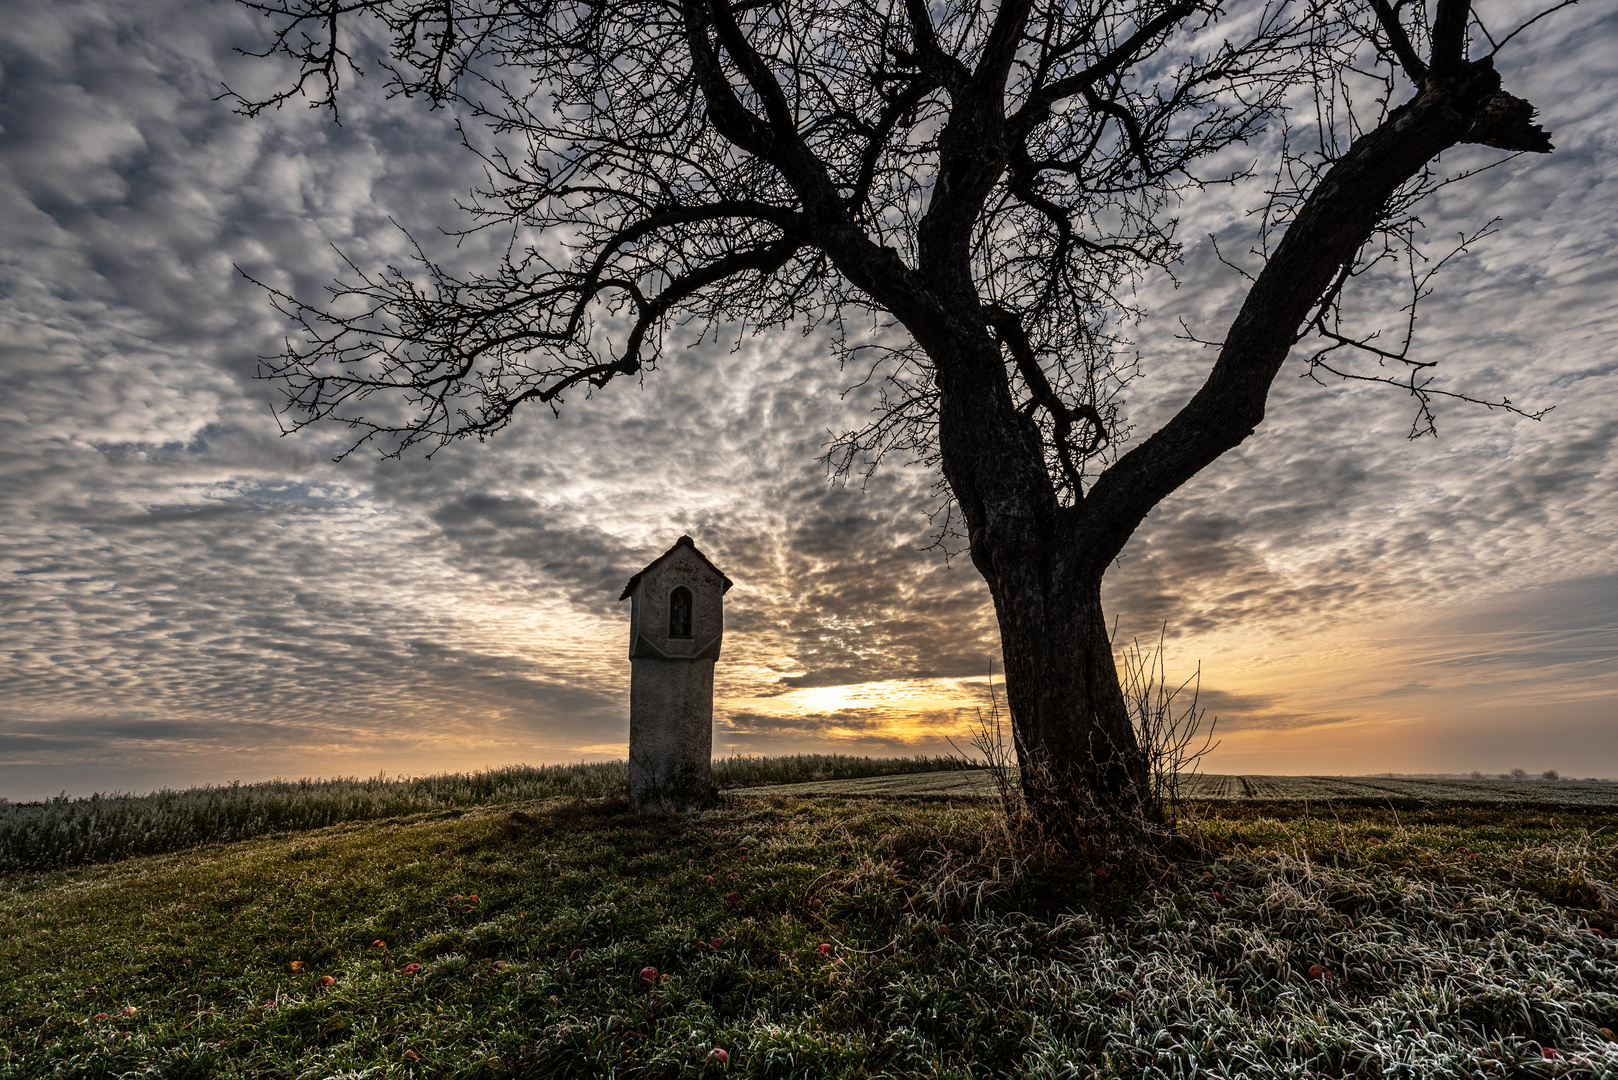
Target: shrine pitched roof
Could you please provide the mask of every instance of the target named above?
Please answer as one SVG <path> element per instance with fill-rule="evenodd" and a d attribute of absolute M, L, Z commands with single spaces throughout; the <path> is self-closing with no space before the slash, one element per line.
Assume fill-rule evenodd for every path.
<path fill-rule="evenodd" d="M 698 549 L 689 535 L 681 535 L 673 546 L 655 559 L 630 579 L 619 598 L 620 601 L 628 599 L 643 576 L 672 555 L 682 546 L 688 547 L 702 562 L 719 575 L 723 582 L 721 596 L 733 586 L 733 582 Z"/>

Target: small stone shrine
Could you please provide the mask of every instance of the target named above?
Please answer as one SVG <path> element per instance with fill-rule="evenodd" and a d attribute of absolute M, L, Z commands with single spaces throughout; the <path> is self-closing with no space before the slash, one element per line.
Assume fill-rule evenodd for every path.
<path fill-rule="evenodd" d="M 733 583 L 698 550 L 690 536 L 681 536 L 672 547 L 631 578 L 619 599 L 632 601 L 630 637 L 631 679 L 629 773 L 631 809 L 639 814 L 679 813 L 706 805 L 713 799 L 712 766 L 713 678 L 723 634 L 723 596 Z"/>

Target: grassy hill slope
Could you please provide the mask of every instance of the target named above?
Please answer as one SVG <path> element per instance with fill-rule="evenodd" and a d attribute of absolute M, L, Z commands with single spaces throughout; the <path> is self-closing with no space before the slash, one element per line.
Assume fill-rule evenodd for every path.
<path fill-rule="evenodd" d="M 139 794 L 117 793 L 19 803 L 0 802 L 0 871 L 53 869 L 178 851 L 200 845 L 427 812 L 515 804 L 552 797 L 599 798 L 621 795 L 628 790 L 627 762 L 621 760 L 567 765 L 525 766 L 420 777 L 330 778 L 234 783 Z M 834 781 L 847 778 L 959 769 L 961 763 L 947 757 L 875 758 L 836 754 L 800 754 L 762 757 L 735 756 L 714 761 L 713 780 L 722 789 L 769 784 Z"/>
<path fill-rule="evenodd" d="M 1618 1076 L 1618 963 L 1613 812 L 1455 809 L 1306 812 L 1301 803 L 1219 807 L 1195 827 L 1209 854 L 1153 887 L 1122 886 L 1105 866 L 1069 866 L 996 841 L 995 808 L 984 803 L 750 796 L 684 820 L 641 822 L 610 800 L 552 800 L 436 812 L 76 869 L 4 877 L 0 890 L 0 1077 L 595 1077 L 1340 1076 Z"/>

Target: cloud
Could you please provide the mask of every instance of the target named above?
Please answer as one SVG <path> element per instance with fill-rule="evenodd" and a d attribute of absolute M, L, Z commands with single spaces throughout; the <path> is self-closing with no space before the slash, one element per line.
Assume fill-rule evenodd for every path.
<path fill-rule="evenodd" d="M 43 5 L 13 1 L 0 10 L 0 649 L 0 795 L 338 771 L 422 771 L 612 754 L 627 735 L 626 611 L 616 598 L 626 579 L 685 532 L 733 578 L 719 681 L 719 747 L 906 752 L 939 746 L 975 710 L 999 642 L 987 588 L 969 561 L 928 551 L 936 474 L 886 466 L 865 487 L 829 485 L 819 459 L 829 435 L 864 422 L 871 398 L 849 389 L 823 336 L 788 333 L 670 348 L 659 371 L 569 403 L 560 418 L 532 410 L 494 440 L 394 462 L 357 454 L 336 465 L 346 432 L 320 429 L 282 438 L 272 386 L 254 377 L 286 330 L 246 274 L 299 295 L 315 295 L 342 267 L 333 245 L 366 267 L 408 262 L 411 236 L 456 268 L 479 266 L 498 238 L 439 235 L 478 173 L 454 148 L 453 116 L 358 87 L 341 125 L 297 107 L 248 122 L 214 96 L 273 74 L 231 52 L 261 39 L 263 23 L 235 5 L 194 0 L 101 0 Z M 1371 722 L 1392 725 L 1365 745 L 1411 745 L 1420 723 L 1451 724 L 1440 704 L 1492 692 L 1519 703 L 1567 692 L 1566 730 L 1587 741 L 1592 712 L 1615 700 L 1606 567 L 1618 563 L 1618 384 L 1614 380 L 1618 159 L 1610 59 L 1618 15 L 1578 7 L 1540 25 L 1500 57 L 1507 84 L 1539 104 L 1559 148 L 1549 159 L 1513 159 L 1445 192 L 1426 215 L 1433 244 L 1499 213 L 1499 231 L 1457 262 L 1422 306 L 1417 345 L 1458 389 L 1557 408 L 1538 423 L 1454 405 L 1440 413 L 1441 440 L 1405 441 L 1410 404 L 1383 388 L 1314 384 L 1290 361 L 1258 432 L 1158 507 L 1109 574 L 1104 598 L 1126 639 L 1167 629 L 1176 662 L 1204 661 L 1204 695 L 1255 771 L 1315 770 L 1345 758 L 1297 741 Z M 1204 236 L 1244 251 L 1252 188 L 1183 208 L 1181 284 L 1142 282 L 1141 303 L 1156 313 L 1136 333 L 1147 373 L 1128 402 L 1141 433 L 1170 415 L 1206 373 L 1210 352 L 1178 336 L 1181 316 L 1203 337 L 1221 337 L 1241 290 Z M 1366 284 L 1358 312 L 1397 320 L 1397 295 Z M 1404 654 L 1368 651 L 1356 636 L 1392 626 Z M 1602 750 L 1577 771 L 1618 772 L 1618 750 Z M 1493 161 L 1492 151 L 1468 150 L 1446 165 Z"/>

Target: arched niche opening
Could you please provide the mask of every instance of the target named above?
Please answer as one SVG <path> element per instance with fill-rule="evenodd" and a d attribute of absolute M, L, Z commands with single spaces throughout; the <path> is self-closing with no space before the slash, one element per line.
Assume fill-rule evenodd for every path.
<path fill-rule="evenodd" d="M 669 602 L 669 619 L 668 638 L 676 638 L 689 639 L 693 637 L 694 608 L 693 592 L 685 586 L 678 586 L 671 592 Z"/>

